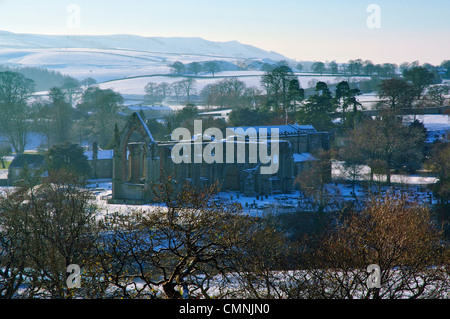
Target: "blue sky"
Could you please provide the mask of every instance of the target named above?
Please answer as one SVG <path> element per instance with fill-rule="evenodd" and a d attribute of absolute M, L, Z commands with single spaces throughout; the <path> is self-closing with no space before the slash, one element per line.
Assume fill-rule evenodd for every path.
<path fill-rule="evenodd" d="M 200 37 L 214 41 L 228 41 L 235 40 L 271 51 L 275 51 L 297 60 L 331 61 L 344 62 L 355 58 L 369 59 L 376 63 L 414 61 L 427 62 L 437 64 L 446 59 L 450 59 L 450 0 L 444 0 L 390 0 L 334 0 L 307 1 L 299 0 L 239 0 L 161 0 L 157 1 L 147 0 L 90 0 L 0 0 L 0 29 L 20 33 L 69 34 L 133 34 L 147 36 L 165 36 Z M 371 13 L 366 10 L 370 4 L 376 4 L 380 9 L 380 28 L 368 28 L 367 21 Z M 76 28 L 67 23 L 72 13 L 67 11 L 71 4 L 77 5 L 80 10 L 80 25 Z"/>

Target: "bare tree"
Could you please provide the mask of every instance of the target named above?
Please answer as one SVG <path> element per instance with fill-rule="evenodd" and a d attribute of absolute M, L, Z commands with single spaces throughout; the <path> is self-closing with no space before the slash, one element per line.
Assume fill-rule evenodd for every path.
<path fill-rule="evenodd" d="M 426 167 L 431 170 L 437 175 L 439 179 L 432 187 L 435 194 L 439 200 L 442 204 L 448 203 L 450 200 L 450 146 L 448 143 L 438 142 L 439 143 L 434 143 L 426 163 Z"/>
<path fill-rule="evenodd" d="M 313 200 L 318 212 L 323 212 L 330 199 L 326 191 L 326 184 L 331 182 L 331 162 L 334 152 L 321 149 L 313 153 L 315 154 L 315 159 L 306 163 L 305 167 L 300 174 L 296 177 L 296 181 L 299 185 L 302 192 Z"/>
<path fill-rule="evenodd" d="M 185 92 L 187 99 L 188 104 L 190 101 L 191 94 L 192 94 L 195 92 L 196 88 L 196 80 L 192 78 L 186 78 L 188 79 L 181 80 L 179 83 L 179 84 L 184 91 L 184 94 Z"/>
<path fill-rule="evenodd" d="M 289 98 L 293 97 L 292 92 L 292 86 L 291 88 L 291 92 L 289 92 L 290 86 L 293 81 L 298 80 L 294 75 L 292 69 L 287 66 L 278 66 L 272 70 L 267 72 L 262 76 L 261 81 L 262 85 L 266 91 L 268 97 L 273 100 L 273 103 L 278 107 L 280 103 L 284 111 L 286 110 L 291 102 Z M 300 89 L 298 81 L 297 83 L 298 85 L 297 90 L 299 93 Z"/>
<path fill-rule="evenodd" d="M 87 77 L 87 78 L 81 81 L 80 84 L 86 89 L 96 84 L 97 82 L 96 80 L 90 77 Z"/>
<path fill-rule="evenodd" d="M 345 299 L 360 298 L 364 299 L 375 298 L 391 299 L 408 298 L 445 298 L 449 290 L 448 258 L 441 244 L 441 231 L 432 221 L 429 210 L 424 206 L 413 202 L 404 196 L 390 195 L 370 199 L 365 210 L 360 213 L 353 213 L 341 220 L 335 228 L 324 234 L 307 255 L 307 271 L 296 271 L 292 277 L 292 281 L 286 280 L 286 290 L 291 298 L 332 298 Z M 369 283 L 368 265 L 379 265 L 381 283 L 380 287 L 372 287 Z"/>
<path fill-rule="evenodd" d="M 411 106 L 415 96 L 414 89 L 412 85 L 405 80 L 400 78 L 390 78 L 382 81 L 379 87 L 379 97 L 382 99 L 386 99 L 391 111 L 394 111 L 400 108 L 406 108 Z"/>
<path fill-rule="evenodd" d="M 381 116 L 374 119 L 369 118 L 360 123 L 355 130 L 347 135 L 350 143 L 355 143 L 355 150 L 359 150 L 362 160 L 371 168 L 370 177 L 370 181 L 373 182 L 375 170 L 380 167 L 386 176 L 386 183 L 390 185 L 391 181 L 391 172 L 394 167 L 414 170 L 414 167 L 420 164 L 423 159 L 423 152 L 425 145 L 425 130 L 415 123 L 408 125 L 403 124 L 402 119 L 396 112 L 387 111 L 383 111 Z"/>
<path fill-rule="evenodd" d="M 170 65 L 170 66 L 174 72 L 178 73 L 176 74 L 180 74 L 185 70 L 185 66 L 182 62 L 178 61 L 175 61 L 175 62 Z"/>
<path fill-rule="evenodd" d="M 196 77 L 198 74 L 202 69 L 202 65 L 200 63 L 196 62 L 193 62 L 188 65 L 189 71 L 190 71 L 195 74 Z"/>
<path fill-rule="evenodd" d="M 16 297 L 33 298 L 37 297 L 50 298 L 70 298 L 74 296 L 75 291 L 70 290 L 67 284 L 67 267 L 72 264 L 83 266 L 82 253 L 89 250 L 89 245 L 86 235 L 92 231 L 94 219 L 97 209 L 91 202 L 91 193 L 77 184 L 77 180 L 70 172 L 62 173 L 58 176 L 53 176 L 51 180 L 46 180 L 43 184 L 37 185 L 30 179 L 26 180 L 7 197 L 0 200 L 0 220 L 2 231 L 0 235 L 2 254 L 0 258 L 2 265 L 2 276 L 6 281 L 6 285 L 2 287 L 4 296 L 9 298 Z M 23 284 L 24 291 L 18 293 L 17 284 Z"/>
<path fill-rule="evenodd" d="M 68 102 L 71 108 L 72 107 L 73 107 L 75 102 L 78 98 L 81 93 L 82 93 L 81 86 L 82 85 L 77 79 L 70 77 L 66 77 L 68 78 L 65 78 L 61 86 L 61 88 L 68 98 Z M 92 83 L 90 80 L 88 82 Z M 92 86 L 92 84 L 88 86 Z"/>
<path fill-rule="evenodd" d="M 410 69 L 404 71 L 403 74 L 404 78 L 410 82 L 413 88 L 414 95 L 417 100 L 420 100 L 424 91 L 426 87 L 432 84 L 434 80 L 434 75 L 424 67 L 417 66 Z"/>
<path fill-rule="evenodd" d="M 181 81 L 175 81 L 177 82 L 173 82 L 170 86 L 173 93 L 175 94 L 177 102 L 178 102 L 181 95 L 182 91 Z"/>
<path fill-rule="evenodd" d="M 161 88 L 158 83 L 152 82 L 148 82 L 150 83 L 147 83 L 144 89 L 146 93 L 145 98 L 149 103 L 153 103 L 158 102 L 161 100 L 161 94 L 162 96 Z"/>
<path fill-rule="evenodd" d="M 69 104 L 67 96 L 62 89 L 56 88 L 51 88 L 49 91 L 50 104 L 47 109 L 47 114 L 52 124 L 52 132 L 51 136 L 54 143 L 63 143 L 70 140 L 70 136 L 71 128 L 73 121 L 72 106 Z"/>
<path fill-rule="evenodd" d="M 316 62 L 312 64 L 311 68 L 313 72 L 318 73 L 321 75 L 325 72 L 325 63 L 321 62 Z"/>
<path fill-rule="evenodd" d="M 24 248 L 30 237 L 26 231 L 28 223 L 26 216 L 26 209 L 23 203 L 24 199 L 24 192 L 14 192 L 11 190 L 0 193 L 0 299 L 8 299 L 17 298 L 19 290 L 25 279 L 25 273 L 27 252 Z"/>
<path fill-rule="evenodd" d="M 246 86 L 244 82 L 236 78 L 227 78 L 208 85 L 203 88 L 201 93 L 205 102 L 209 105 L 217 105 L 221 107 L 226 106 L 234 107 L 239 105 L 240 101 L 243 96 L 246 89 Z"/>
<path fill-rule="evenodd" d="M 6 135 L 16 153 L 23 153 L 27 142 L 27 137 L 30 127 L 33 111 L 27 102 L 34 90 L 35 85 L 33 81 L 18 73 L 7 71 L 5 72 L 0 72 L 0 131 Z"/>
<path fill-rule="evenodd" d="M 365 162 L 364 153 L 362 152 L 359 144 L 360 140 L 357 135 L 359 131 L 353 130 L 348 132 L 345 141 L 345 146 L 339 150 L 339 157 L 343 162 L 342 168 L 345 179 L 350 179 L 352 186 L 353 195 L 355 196 L 355 187 L 358 180 L 362 178 L 363 174 L 363 165 Z"/>
<path fill-rule="evenodd" d="M 162 82 L 159 84 L 159 88 L 162 96 L 162 100 L 165 100 L 167 96 L 171 93 L 171 87 L 169 83 L 167 82 Z"/>
<path fill-rule="evenodd" d="M 67 267 L 72 264 L 77 264 L 81 267 L 84 267 L 82 253 L 90 248 L 85 236 L 92 231 L 97 210 L 96 206 L 91 203 L 91 194 L 88 190 L 78 187 L 77 180 L 70 172 L 60 172 L 60 176 L 54 176 L 49 180 L 40 185 L 33 187 L 28 190 L 30 198 L 30 210 L 28 214 L 29 222 L 28 230 L 32 235 L 26 246 L 29 263 L 30 288 L 28 292 L 30 297 L 42 295 L 54 298 L 69 298 L 74 294 L 67 285 Z"/>
<path fill-rule="evenodd" d="M 204 64 L 205 71 L 206 70 L 211 73 L 214 78 L 215 73 L 220 72 L 220 65 L 215 61 L 209 61 Z"/>
<path fill-rule="evenodd" d="M 440 84 L 436 85 L 433 85 L 428 88 L 426 96 L 434 103 L 439 106 L 443 106 L 445 103 L 450 92 L 450 85 Z"/>
<path fill-rule="evenodd" d="M 117 295 L 128 298 L 136 298 L 143 296 L 162 297 L 158 291 L 162 290 L 164 297 L 174 299 L 199 296 L 206 298 L 210 297 L 209 287 L 216 277 L 225 274 L 232 265 L 231 260 L 245 242 L 249 241 L 254 229 L 254 221 L 240 213 L 239 205 L 234 204 L 214 203 L 217 186 L 199 190 L 187 184 L 182 186 L 169 178 L 164 182 L 154 186 L 155 201 L 163 203 L 165 208 L 156 208 L 152 211 L 140 210 L 131 212 L 126 216 L 114 215 L 104 220 L 104 233 L 109 235 L 101 237 L 98 242 L 96 258 L 91 261 L 115 289 Z M 141 283 L 138 288 L 136 281 Z"/>

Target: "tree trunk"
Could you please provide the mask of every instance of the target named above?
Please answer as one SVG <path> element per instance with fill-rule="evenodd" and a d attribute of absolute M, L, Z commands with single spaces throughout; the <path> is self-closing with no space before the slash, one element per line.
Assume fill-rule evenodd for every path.
<path fill-rule="evenodd" d="M 180 292 L 175 289 L 175 284 L 171 282 L 167 282 L 162 285 L 164 291 L 166 295 L 169 299 L 180 299 L 181 297 L 181 296 Z"/>
<path fill-rule="evenodd" d="M 388 156 L 387 158 L 386 169 L 387 185 L 390 186 L 391 184 L 391 156 Z"/>

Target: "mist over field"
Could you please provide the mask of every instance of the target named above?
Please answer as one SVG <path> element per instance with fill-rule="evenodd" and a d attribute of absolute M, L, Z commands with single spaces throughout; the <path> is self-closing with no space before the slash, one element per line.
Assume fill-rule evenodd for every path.
<path fill-rule="evenodd" d="M 206 0 L 62 1 L 0 0 L 0 299 L 148 299 L 147 310 L 162 304 L 162 315 L 265 314 L 282 317 L 280 308 L 272 308 L 271 299 L 446 299 L 450 297 L 450 80 L 449 3 L 445 0 L 367 3 L 355 0 L 335 1 L 222 1 Z M 195 303 L 209 298 L 225 302 L 224 307 L 204 306 Z M 173 299 L 174 305 L 151 303 L 156 299 Z"/>

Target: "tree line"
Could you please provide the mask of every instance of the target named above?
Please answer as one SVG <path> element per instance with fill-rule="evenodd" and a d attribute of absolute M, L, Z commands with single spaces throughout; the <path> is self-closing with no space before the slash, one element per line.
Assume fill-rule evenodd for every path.
<path fill-rule="evenodd" d="M 0 131 L 12 146 L 13 151 L 19 154 L 24 152 L 29 135 L 32 131 L 44 134 L 47 140 L 47 149 L 56 144 L 60 144 L 66 141 L 79 142 L 87 141 L 91 143 L 97 141 L 102 148 L 106 148 L 112 140 L 115 123 L 121 124 L 121 118 L 119 112 L 123 104 L 123 99 L 121 95 L 109 89 L 103 90 L 93 84 L 97 83 L 91 77 L 81 81 L 71 78 L 66 78 L 59 86 L 55 86 L 50 89 L 47 97 L 33 95 L 36 87 L 34 81 L 17 72 L 6 71 L 0 73 Z"/>
<path fill-rule="evenodd" d="M 408 198 L 404 194 L 369 198 L 362 212 L 346 207 L 338 219 L 326 214 L 301 214 L 262 218 L 249 217 L 238 204 L 216 201 L 217 187 L 198 189 L 178 184 L 169 177 L 152 188 L 157 201 L 164 204 L 165 209 L 128 211 L 124 214 L 101 212 L 92 200 L 93 195 L 75 174 L 75 168 L 60 170 L 60 155 L 70 152 L 70 144 L 66 147 L 49 147 L 53 170 L 46 180 L 38 182 L 25 173 L 21 186 L 0 197 L 0 297 L 7 298 L 209 298 L 354 298 L 441 298 L 448 290 L 448 238 L 438 221 L 447 219 L 448 206 L 443 207 L 441 215 L 437 216 L 422 204 Z M 345 142 L 340 148 L 320 151 L 311 168 L 298 178 L 299 187 L 317 201 L 318 213 L 331 201 L 324 190 L 326 170 L 334 159 L 344 159 L 347 170 L 356 174 L 360 164 L 369 165 L 372 176 L 384 171 L 388 184 L 392 169 L 416 170 L 424 163 L 441 177 L 434 189 L 442 204 L 449 202 L 448 147 L 447 143 L 436 143 L 427 149 L 423 124 L 416 122 L 405 126 L 398 112 L 401 108 L 421 105 L 433 84 L 430 72 L 420 66 L 405 70 L 403 77 L 381 79 L 379 94 L 386 100 L 378 106 L 384 110 L 379 118 L 363 118 L 357 98 L 360 89 L 343 80 L 334 87 L 320 80 L 308 94 L 301 88 L 292 70 L 283 64 L 263 75 L 263 91 L 245 107 L 238 106 L 229 114 L 229 123 L 206 119 L 211 126 L 231 124 L 237 126 L 290 123 L 311 124 L 317 129 L 342 134 Z M 0 126 L 17 152 L 23 151 L 27 132 L 37 126 L 56 144 L 68 139 L 88 138 L 106 148 L 112 140 L 123 98 L 114 91 L 98 89 L 91 80 L 80 82 L 72 80 L 51 89 L 48 100 L 30 100 L 34 89 L 33 81 L 17 73 L 4 71 L 0 76 Z M 164 124 L 151 120 L 152 133 L 166 135 L 172 128 L 191 125 L 200 112 L 194 104 L 188 104 Z M 216 98 L 238 105 L 244 101 L 246 88 L 232 78 L 216 82 L 209 89 Z M 368 289 L 366 266 L 377 263 L 382 270 L 382 288 Z M 82 270 L 82 289 L 67 288 L 67 265 L 78 264 Z M 293 225 L 304 225 L 307 220 L 314 221 L 312 228 L 293 229 Z M 401 81 L 397 91 L 391 80 Z M 341 121 L 334 121 L 337 113 Z"/>
<path fill-rule="evenodd" d="M 179 299 L 184 298 L 269 298 L 318 299 L 381 298 L 386 299 L 409 298 L 445 298 L 449 288 L 449 251 L 440 227 L 428 209 L 401 196 L 393 195 L 369 198 L 362 213 L 348 211 L 337 220 L 323 215 L 288 214 L 280 216 L 252 217 L 242 211 L 242 206 L 216 199 L 217 186 L 200 189 L 178 184 L 169 177 L 153 186 L 154 195 L 163 206 L 126 211 L 125 213 L 101 212 L 92 199 L 91 192 L 77 183 L 70 172 L 59 171 L 38 185 L 29 179 L 0 199 L 0 298 L 83 298 L 87 299 L 116 298 L 134 299 L 143 298 Z M 366 267 L 376 263 L 381 269 L 381 288 L 368 287 L 369 272 Z M 69 288 L 67 267 L 74 264 L 80 267 L 81 287 Z M 305 229 L 307 219 L 320 220 L 318 228 Z M 297 224 L 303 225 L 298 229 L 292 229 Z"/>
<path fill-rule="evenodd" d="M 319 80 L 313 89 L 308 91 L 300 87 L 298 80 L 293 71 L 284 64 L 264 74 L 261 80 L 263 90 L 254 90 L 238 79 L 234 78 L 219 80 L 205 87 L 204 96 L 213 104 L 221 106 L 234 106 L 228 116 L 227 122 L 210 118 L 203 118 L 204 126 L 210 125 L 220 128 L 231 126 L 275 125 L 293 123 L 311 125 L 319 131 L 331 132 L 332 139 L 339 143 L 333 143 L 330 151 L 314 154 L 320 160 L 312 164 L 305 176 L 299 176 L 297 180 L 304 181 L 298 185 L 316 201 L 320 211 L 326 202 L 324 196 L 326 180 L 321 177 L 334 161 L 343 161 L 345 171 L 352 176 L 352 185 L 355 185 L 361 169 L 366 165 L 370 170 L 369 182 L 373 184 L 377 182 L 375 176 L 382 174 L 386 177 L 382 182 L 390 186 L 392 173 L 413 174 L 425 167 L 435 167 L 432 171 L 441 174 L 437 168 L 430 164 L 438 154 L 435 150 L 438 141 L 433 144 L 427 143 L 427 131 L 422 122 L 416 121 L 405 123 L 400 111 L 424 106 L 435 100 L 434 106 L 442 104 L 448 89 L 447 85 L 437 84 L 433 74 L 424 67 L 418 66 L 404 70 L 403 75 L 380 80 L 377 87 L 378 96 L 383 100 L 375 106 L 380 109 L 380 117 L 367 117 L 361 112 L 363 108 L 358 98 L 362 91 L 355 84 L 343 80 L 333 86 Z M 171 128 L 178 126 L 191 127 L 194 119 L 198 118 L 199 110 L 192 104 L 178 112 L 164 124 L 152 122 L 151 126 L 160 137 L 170 136 Z M 445 203 L 449 198 L 445 193 L 448 186 L 446 174 L 439 189 L 435 188 L 435 194 Z"/>
<path fill-rule="evenodd" d="M 180 61 L 176 61 L 169 65 L 172 71 L 173 72 L 179 75 L 184 74 L 189 74 L 187 73 L 194 74 L 196 77 L 200 72 L 205 72 L 211 74 L 213 78 L 216 74 L 222 70 L 220 61 L 193 62 L 186 64 Z"/>
<path fill-rule="evenodd" d="M 419 66 L 423 67 L 432 73 L 437 77 L 439 76 L 446 79 L 450 79 L 450 60 L 443 60 L 440 65 L 434 65 L 427 63 L 420 64 L 419 61 L 405 62 L 399 64 L 391 63 L 373 63 L 371 60 L 355 59 L 344 63 L 338 63 L 335 61 L 326 62 L 318 61 L 312 63 L 309 70 L 314 73 L 323 74 L 354 76 L 367 76 L 390 77 L 401 74 L 406 70 Z M 304 63 L 299 63 L 294 66 L 298 72 L 305 71 Z"/>
<path fill-rule="evenodd" d="M 195 80 L 191 80 L 195 84 L 189 88 L 201 97 L 201 103 L 207 107 L 232 108 L 231 119 L 232 125 L 247 125 L 246 121 L 253 123 L 259 119 L 262 124 L 271 124 L 266 122 L 268 117 L 273 124 L 277 124 L 296 121 L 306 124 L 312 124 L 320 130 L 329 130 L 340 127 L 332 123 L 338 112 L 342 114 L 342 126 L 351 126 L 353 121 L 345 119 L 349 116 L 354 116 L 362 107 L 358 100 L 358 95 L 368 91 L 376 91 L 381 101 L 377 108 L 389 108 L 393 111 L 403 109 L 434 105 L 440 106 L 446 104 L 446 97 L 450 91 L 450 85 L 441 84 L 442 78 L 423 66 L 413 66 L 404 69 L 401 75 L 397 74 L 386 77 L 374 77 L 356 82 L 345 80 L 332 84 L 322 81 L 315 81 L 310 88 L 302 88 L 299 81 L 292 68 L 282 63 L 262 75 L 259 87 L 247 86 L 245 82 L 236 77 L 223 79 L 207 85 L 198 94 L 195 90 L 196 86 Z M 256 119 L 252 116 L 240 116 L 247 114 L 261 114 Z M 175 82 L 172 86 L 179 86 L 179 82 Z M 153 87 L 158 85 L 154 83 L 148 83 Z M 150 98 L 159 94 L 149 94 Z M 166 82 L 160 85 L 167 86 Z"/>
<path fill-rule="evenodd" d="M 13 67 L 5 65 L 0 65 L 0 72 L 3 72 L 7 71 L 21 73 L 26 77 L 32 79 L 35 83 L 36 91 L 45 91 L 51 88 L 51 87 L 58 86 L 62 83 L 70 78 L 70 76 L 65 75 L 58 71 L 50 70 L 45 68 L 39 67 Z"/>
<path fill-rule="evenodd" d="M 362 94 L 364 89 L 368 84 L 373 87 L 381 101 L 376 107 L 380 109 L 389 109 L 393 111 L 435 105 L 440 106 L 446 104 L 446 98 L 450 90 L 450 86 L 446 84 L 441 84 L 442 78 L 423 66 L 413 66 L 404 69 L 401 75 L 397 74 L 387 77 L 374 78 L 358 82 L 350 82 L 344 79 L 334 85 L 323 81 L 316 81 L 313 87 L 305 89 L 300 86 L 298 78 L 290 67 L 281 65 L 265 73 L 261 80 L 262 93 L 253 105 L 254 110 L 263 109 L 267 112 L 273 112 L 279 116 L 273 119 L 275 125 L 287 118 L 289 123 L 295 121 L 307 124 L 311 124 L 320 130 L 347 129 L 352 127 L 353 121 L 346 118 L 350 116 L 355 116 L 358 110 L 362 110 L 362 106 L 357 97 Z M 233 124 L 245 125 L 246 120 L 252 122 L 255 118 L 244 118 L 237 116 L 240 123 Z M 341 122 L 333 123 L 336 113 L 341 113 Z M 238 113 L 244 111 L 237 109 L 233 109 Z"/>
<path fill-rule="evenodd" d="M 294 123 L 312 125 L 319 131 L 326 131 L 343 140 L 348 146 L 345 157 L 332 157 L 332 159 L 344 158 L 350 169 L 356 170 L 359 165 L 369 165 L 372 171 L 371 180 L 375 172 L 384 171 L 388 185 L 392 169 L 410 173 L 419 170 L 433 154 L 426 142 L 426 131 L 420 122 L 405 127 L 398 113 L 400 109 L 419 107 L 431 101 L 443 105 L 449 86 L 438 84 L 432 73 L 422 66 L 414 66 L 404 70 L 403 75 L 391 78 L 381 79 L 378 86 L 378 95 L 384 100 L 377 106 L 386 112 L 379 119 L 365 119 L 360 111 L 362 107 L 357 98 L 361 92 L 357 85 L 344 81 L 331 85 L 320 81 L 310 90 L 303 89 L 293 71 L 287 65 L 281 64 L 261 77 L 261 89 L 247 86 L 237 78 L 225 78 L 207 86 L 201 91 L 205 99 L 214 105 L 233 106 L 227 122 L 218 119 L 204 118 L 204 125 L 217 127 L 285 124 Z M 28 133 L 32 130 L 43 133 L 47 138 L 47 149 L 56 144 L 60 144 L 68 140 L 79 143 L 83 141 L 96 142 L 104 149 L 112 146 L 115 126 L 121 127 L 124 121 L 119 114 L 123 100 L 119 94 L 111 90 L 102 90 L 95 86 L 95 80 L 89 79 L 80 82 L 74 79 L 67 79 L 61 86 L 52 88 L 47 99 L 32 97 L 34 82 L 21 74 L 9 71 L 0 73 L 0 130 L 7 138 L 16 153 L 24 152 Z M 181 126 L 190 127 L 199 115 L 199 109 L 193 104 L 188 104 L 185 108 L 175 113 L 163 123 L 152 120 L 147 120 L 155 137 L 161 140 L 167 139 L 174 128 Z M 149 83 L 146 88 L 150 96 L 162 96 L 169 93 L 172 86 L 164 82 L 159 84 Z M 196 87 L 195 79 L 190 78 L 173 83 L 187 91 L 186 95 L 194 94 Z M 9 152 L 5 147 L 1 149 L 2 158 Z M 447 187 L 444 178 L 440 193 Z M 355 139 L 362 137 L 361 142 Z"/>
<path fill-rule="evenodd" d="M 197 94 L 197 81 L 193 78 L 187 78 L 182 80 L 173 82 L 172 83 L 164 82 L 157 83 L 155 82 L 148 82 L 144 88 L 145 94 L 145 101 L 151 104 L 158 104 L 162 103 L 169 97 L 176 97 L 176 101 L 181 103 L 185 103 L 189 104 L 193 95 Z"/>

